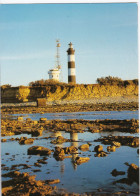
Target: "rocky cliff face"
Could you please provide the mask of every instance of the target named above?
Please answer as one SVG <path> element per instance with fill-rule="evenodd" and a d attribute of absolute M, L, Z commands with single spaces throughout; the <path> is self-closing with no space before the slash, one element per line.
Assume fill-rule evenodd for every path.
<path fill-rule="evenodd" d="M 127 86 L 109 85 L 90 84 L 88 85 L 78 84 L 76 85 L 49 85 L 45 87 L 27 87 L 23 86 L 17 87 L 13 87 L 1 89 L 1 102 L 4 103 L 10 103 L 32 101 L 36 101 L 38 97 L 39 98 L 47 98 L 48 101 L 61 100 L 82 100 L 94 98 L 110 97 L 127 96 L 134 95 L 138 96 L 138 85 L 134 84 L 128 85 Z"/>

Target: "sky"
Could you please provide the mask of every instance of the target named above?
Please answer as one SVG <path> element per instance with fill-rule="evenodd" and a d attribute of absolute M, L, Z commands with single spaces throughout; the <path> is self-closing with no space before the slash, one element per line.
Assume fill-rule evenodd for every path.
<path fill-rule="evenodd" d="M 48 70 L 55 67 L 56 43 L 56 39 L 59 39 L 61 44 L 60 51 L 60 59 L 62 70 L 63 82 L 68 82 L 68 75 L 67 54 L 68 44 L 72 41 L 75 51 L 76 81 L 80 84 L 92 84 L 96 83 L 96 79 L 101 77 L 112 76 L 121 78 L 124 80 L 138 78 L 138 28 L 137 3 L 115 3 L 101 4 L 89 3 L 87 4 L 42 4 L 0 5 L 0 54 L 1 76 L 1 85 L 6 84 L 11 84 L 12 86 L 27 85 L 32 81 L 43 79 L 49 79 Z"/>

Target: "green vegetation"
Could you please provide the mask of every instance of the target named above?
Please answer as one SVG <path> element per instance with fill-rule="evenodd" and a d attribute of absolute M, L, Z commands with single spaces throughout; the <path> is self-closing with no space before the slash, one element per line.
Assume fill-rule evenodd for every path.
<path fill-rule="evenodd" d="M 130 80 L 121 80 L 123 79 L 116 77 L 109 76 L 105 77 L 97 78 L 97 81 L 96 82 L 101 85 L 117 85 L 121 86 L 134 85 L 132 84 L 138 85 L 138 79 Z"/>
<path fill-rule="evenodd" d="M 44 86 L 53 85 L 61 85 L 59 86 L 64 85 L 62 86 L 67 85 L 69 84 L 61 82 L 54 80 L 50 80 L 52 79 L 47 80 L 41 79 L 42 80 L 38 80 L 33 82 L 33 81 L 29 83 L 29 86 L 35 87 L 39 87 L 40 85 L 40 87 Z"/>

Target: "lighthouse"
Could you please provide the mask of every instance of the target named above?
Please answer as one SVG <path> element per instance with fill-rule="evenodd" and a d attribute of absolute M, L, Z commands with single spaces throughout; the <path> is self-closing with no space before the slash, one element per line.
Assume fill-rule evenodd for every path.
<path fill-rule="evenodd" d="M 75 49 L 74 51 L 73 46 L 71 42 L 69 43 L 69 47 L 67 51 L 68 55 L 68 83 L 73 84 L 77 83 L 76 82 L 76 77 L 75 73 L 76 75 L 75 68 Z"/>

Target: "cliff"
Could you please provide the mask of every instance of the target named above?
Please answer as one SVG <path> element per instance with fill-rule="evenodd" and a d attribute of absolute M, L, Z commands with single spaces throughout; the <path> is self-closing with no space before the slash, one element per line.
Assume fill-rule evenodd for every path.
<path fill-rule="evenodd" d="M 133 95 L 138 96 L 138 85 L 134 84 L 126 85 L 127 86 L 111 85 L 107 85 L 91 84 L 85 85 L 81 84 L 77 85 L 50 85 L 39 87 L 33 87 L 23 86 L 15 87 L 1 88 L 1 102 L 4 103 L 11 103 L 31 101 L 36 101 L 38 97 L 39 98 L 47 98 L 48 101 L 61 100 L 83 100 L 95 98 L 110 97 L 114 97 L 131 96 Z"/>

